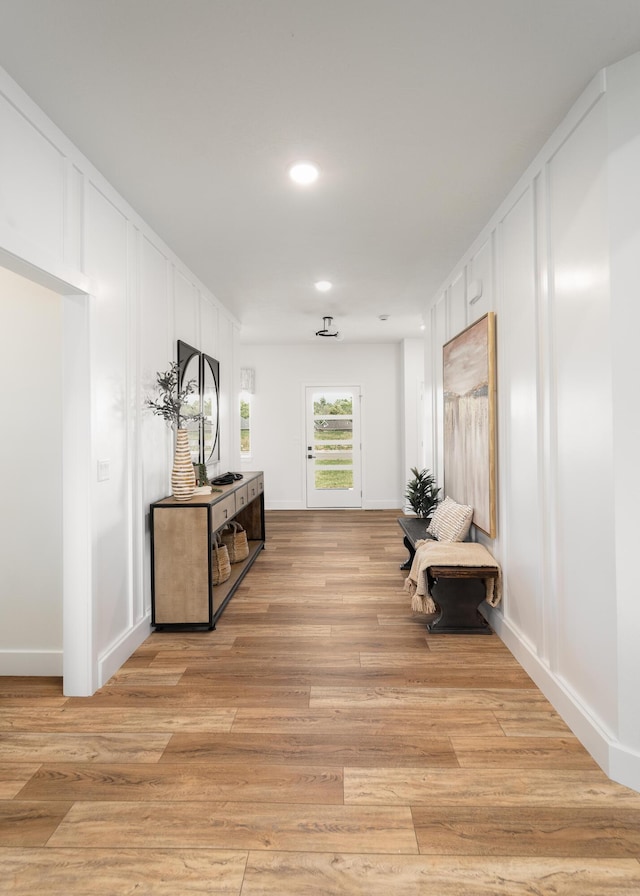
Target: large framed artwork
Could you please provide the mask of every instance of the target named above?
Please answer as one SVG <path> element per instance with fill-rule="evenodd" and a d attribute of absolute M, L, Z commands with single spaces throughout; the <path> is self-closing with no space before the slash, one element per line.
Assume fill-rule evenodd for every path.
<path fill-rule="evenodd" d="M 496 380 L 495 315 L 490 311 L 443 346 L 444 438 L 444 493 L 459 503 L 474 507 L 473 523 L 491 538 L 496 537 Z"/>

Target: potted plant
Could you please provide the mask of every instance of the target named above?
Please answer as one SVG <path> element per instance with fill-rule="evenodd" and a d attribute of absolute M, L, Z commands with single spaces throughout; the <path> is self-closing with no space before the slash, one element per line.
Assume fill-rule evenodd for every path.
<path fill-rule="evenodd" d="M 173 497 L 179 501 L 187 501 L 193 496 L 196 486 L 196 481 L 189 443 L 188 431 L 185 424 L 189 422 L 197 422 L 202 418 L 202 414 L 189 412 L 189 398 L 198 390 L 195 379 L 180 383 L 180 367 L 176 362 L 172 362 L 168 370 L 156 374 L 156 387 L 157 397 L 148 397 L 145 401 L 145 406 L 164 419 L 167 424 L 175 431 L 176 439 L 174 461 L 171 478 Z"/>
<path fill-rule="evenodd" d="M 410 468 L 414 478 L 408 482 L 405 497 L 414 512 L 418 517 L 429 521 L 438 503 L 438 496 L 441 490 L 436 485 L 434 477 L 427 468 L 420 471 L 416 468 Z"/>

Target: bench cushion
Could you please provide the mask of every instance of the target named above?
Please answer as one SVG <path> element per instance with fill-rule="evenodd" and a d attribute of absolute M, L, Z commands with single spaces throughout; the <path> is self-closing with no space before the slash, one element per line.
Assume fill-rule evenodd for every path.
<path fill-rule="evenodd" d="M 432 536 L 441 542 L 449 542 L 464 541 L 469 531 L 473 516 L 473 506 L 459 504 L 447 496 L 436 508 L 427 531 Z"/>

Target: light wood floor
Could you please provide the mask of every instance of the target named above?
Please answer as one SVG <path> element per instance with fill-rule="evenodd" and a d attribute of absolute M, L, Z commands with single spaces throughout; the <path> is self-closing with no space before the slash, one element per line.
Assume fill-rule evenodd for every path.
<path fill-rule="evenodd" d="M 0 678 L 0 893 L 115 896 L 122 894 L 223 894 L 227 896 L 390 896 L 615 896 L 640 893 L 640 795 L 608 780 L 496 636 L 428 635 L 423 617 L 412 614 L 399 566 L 406 556 L 394 511 L 268 512 L 266 547 L 213 633 L 154 633 L 93 698 L 63 698 L 59 680 Z"/>

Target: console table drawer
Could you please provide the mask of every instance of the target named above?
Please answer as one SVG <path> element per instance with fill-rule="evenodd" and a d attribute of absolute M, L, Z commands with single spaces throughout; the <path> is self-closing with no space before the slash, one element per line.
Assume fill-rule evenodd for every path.
<path fill-rule="evenodd" d="M 232 519 L 236 512 L 236 501 L 235 492 L 222 499 L 211 506 L 211 528 L 214 532 Z"/>
<path fill-rule="evenodd" d="M 249 488 L 248 483 L 235 490 L 235 508 L 237 512 L 245 508 L 249 502 Z"/>
<path fill-rule="evenodd" d="M 261 475 L 251 480 L 247 483 L 248 493 L 248 501 L 250 502 L 264 492 L 264 477 Z"/>

